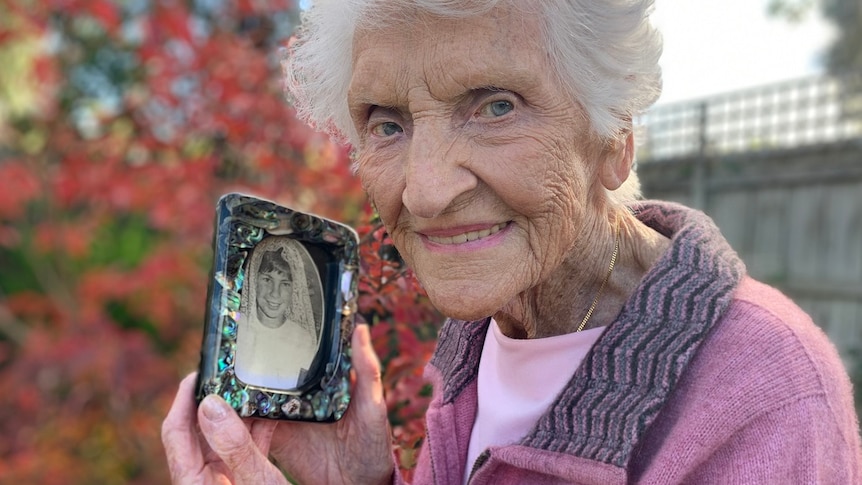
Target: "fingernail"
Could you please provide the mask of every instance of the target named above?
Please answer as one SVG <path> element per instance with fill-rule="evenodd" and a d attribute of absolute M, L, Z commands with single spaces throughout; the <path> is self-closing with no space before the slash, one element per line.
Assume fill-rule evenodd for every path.
<path fill-rule="evenodd" d="M 203 414 L 209 421 L 222 421 L 227 415 L 227 404 L 223 401 L 212 395 L 208 395 L 201 403 Z"/>

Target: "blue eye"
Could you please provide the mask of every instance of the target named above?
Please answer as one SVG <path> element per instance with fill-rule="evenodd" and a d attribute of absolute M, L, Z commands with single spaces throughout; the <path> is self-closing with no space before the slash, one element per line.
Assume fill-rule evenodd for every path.
<path fill-rule="evenodd" d="M 493 117 L 499 117 L 508 113 L 514 109 L 513 103 L 507 100 L 497 100 L 482 106 L 480 113 L 482 116 Z"/>
<path fill-rule="evenodd" d="M 372 127 L 371 131 L 374 135 L 378 136 L 387 137 L 403 132 L 403 128 L 396 123 L 392 122 L 383 122 Z"/>

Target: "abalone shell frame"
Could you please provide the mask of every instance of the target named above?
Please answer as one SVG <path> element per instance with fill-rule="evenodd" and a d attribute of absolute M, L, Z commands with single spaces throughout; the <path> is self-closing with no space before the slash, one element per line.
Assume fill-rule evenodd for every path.
<path fill-rule="evenodd" d="M 253 196 L 233 193 L 222 196 L 217 204 L 213 242 L 213 264 L 209 284 L 200 367 L 196 391 L 198 403 L 208 394 L 219 394 L 242 416 L 275 419 L 321 422 L 338 421 L 347 409 L 350 399 L 349 374 L 351 365 L 350 340 L 355 324 L 358 270 L 358 235 L 348 226 L 310 214 L 296 211 Z M 268 235 L 286 236 L 324 251 L 328 258 L 321 278 L 324 282 L 324 332 L 319 351 L 322 364 L 318 366 L 319 372 L 302 387 L 288 391 L 263 388 L 243 383 L 234 373 L 237 331 L 237 320 L 245 278 L 245 262 L 256 245 Z"/>

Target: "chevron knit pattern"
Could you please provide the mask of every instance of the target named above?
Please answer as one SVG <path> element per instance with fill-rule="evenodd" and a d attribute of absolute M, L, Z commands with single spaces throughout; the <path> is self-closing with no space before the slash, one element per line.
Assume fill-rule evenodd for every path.
<path fill-rule="evenodd" d="M 586 357 L 566 388 L 521 444 L 541 449 L 565 453 L 622 467 L 628 462 L 632 451 L 647 428 L 654 420 L 703 340 L 731 302 L 734 291 L 745 274 L 744 264 L 720 235 L 719 230 L 707 216 L 675 204 L 665 203 L 642 203 L 631 208 L 641 221 L 661 233 L 673 237 L 673 244 L 646 275 L 615 321 L 611 324 Z M 441 331 L 438 348 L 431 362 L 443 374 L 443 402 L 451 402 L 476 376 L 485 335 L 490 319 L 472 322 L 448 320 Z"/>

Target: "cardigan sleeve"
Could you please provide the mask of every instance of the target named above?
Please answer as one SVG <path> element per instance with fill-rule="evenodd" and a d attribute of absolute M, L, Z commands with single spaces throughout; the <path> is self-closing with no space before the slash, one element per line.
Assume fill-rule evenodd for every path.
<path fill-rule="evenodd" d="M 641 484 L 855 484 L 862 483 L 862 451 L 855 412 L 852 405 L 826 392 L 815 392 L 775 401 L 755 411 L 757 398 L 769 402 L 770 395 L 751 395 L 749 400 L 704 400 L 686 399 L 683 407 L 673 404 L 665 410 L 635 454 L 629 469 L 629 482 Z"/>
<path fill-rule="evenodd" d="M 758 416 L 745 424 L 712 451 L 705 460 L 684 474 L 682 483 L 702 484 L 725 483 L 790 484 L 794 483 L 819 484 L 843 484 L 862 483 L 860 472 L 861 457 L 858 436 L 854 429 L 847 429 L 837 421 L 824 395 L 812 395 L 784 405 Z"/>
<path fill-rule="evenodd" d="M 629 480 L 640 484 L 679 483 L 784 484 L 788 483 L 839 484 L 862 483 L 862 448 L 850 381 L 835 348 L 805 314 L 780 295 L 759 285 L 748 284 L 749 294 L 758 297 L 737 301 L 706 341 L 679 383 L 677 388 L 634 452 L 629 469 Z"/>

